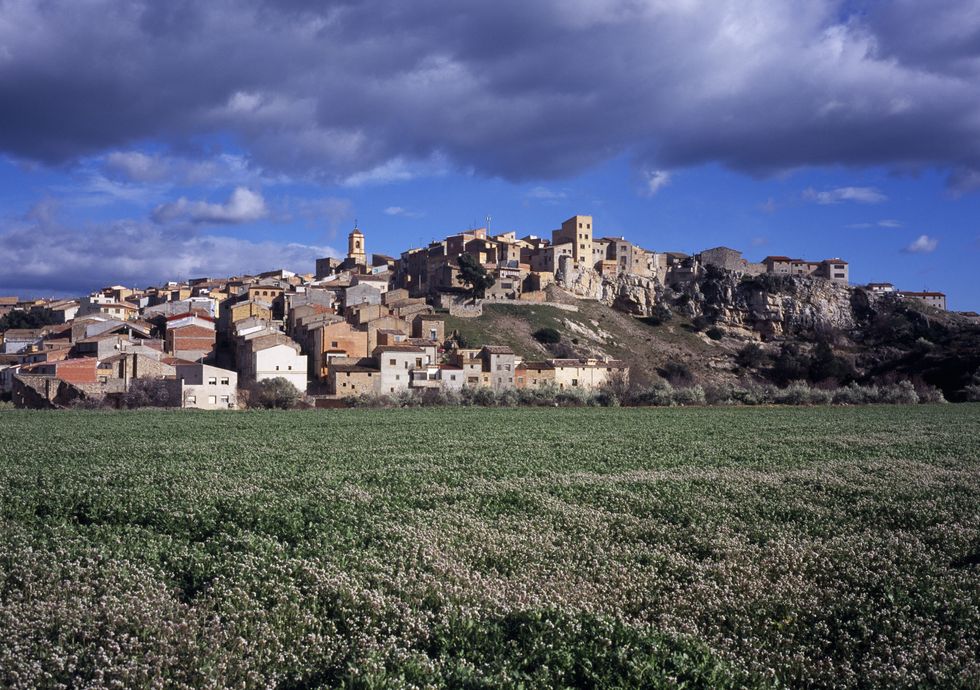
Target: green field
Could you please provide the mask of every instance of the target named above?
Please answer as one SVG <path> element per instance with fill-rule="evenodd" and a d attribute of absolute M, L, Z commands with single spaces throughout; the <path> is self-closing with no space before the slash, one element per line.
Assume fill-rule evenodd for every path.
<path fill-rule="evenodd" d="M 980 404 L 911 407 L 680 409 L 439 409 L 278 412 L 0 412 L 0 687 L 679 687 L 980 687 Z"/>

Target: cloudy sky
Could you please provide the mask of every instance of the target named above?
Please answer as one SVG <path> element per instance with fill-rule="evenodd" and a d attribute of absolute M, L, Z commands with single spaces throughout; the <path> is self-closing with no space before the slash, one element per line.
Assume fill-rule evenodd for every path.
<path fill-rule="evenodd" d="M 593 214 L 599 234 L 623 235 L 650 249 L 691 252 L 725 243 L 756 259 L 771 253 L 851 260 L 853 281 L 892 281 L 905 289 L 945 290 L 954 309 L 980 309 L 980 100 L 980 5 L 974 0 L 537 0 L 226 1 L 0 0 L 0 292 L 26 295 L 81 292 L 109 283 L 145 285 L 163 280 L 284 267 L 308 272 L 315 257 L 342 250 L 355 218 L 367 236 L 368 250 L 391 254 L 491 220 L 491 230 L 544 235 L 573 213 Z"/>

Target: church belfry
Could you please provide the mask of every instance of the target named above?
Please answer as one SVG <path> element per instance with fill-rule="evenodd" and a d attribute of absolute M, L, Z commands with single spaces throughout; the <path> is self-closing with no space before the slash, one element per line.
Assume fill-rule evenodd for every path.
<path fill-rule="evenodd" d="M 348 259 L 358 264 L 367 266 L 364 238 L 363 234 L 356 226 L 349 235 L 348 242 Z"/>

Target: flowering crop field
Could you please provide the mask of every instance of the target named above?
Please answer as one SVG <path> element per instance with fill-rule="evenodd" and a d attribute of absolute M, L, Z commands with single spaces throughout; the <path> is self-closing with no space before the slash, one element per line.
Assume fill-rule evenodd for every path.
<path fill-rule="evenodd" d="M 980 405 L 845 408 L 501 409 L 465 408 L 280 412 L 0 412 L 0 687 L 364 687 L 542 688 L 563 687 L 980 687 Z"/>

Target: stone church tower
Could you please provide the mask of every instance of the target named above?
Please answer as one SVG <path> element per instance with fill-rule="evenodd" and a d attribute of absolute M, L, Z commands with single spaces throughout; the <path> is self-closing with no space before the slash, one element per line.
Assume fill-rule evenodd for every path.
<path fill-rule="evenodd" d="M 367 265 L 363 233 L 356 227 L 349 235 L 348 242 L 348 259 L 352 262 L 359 265 Z"/>

